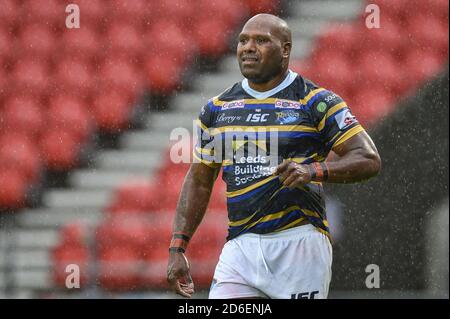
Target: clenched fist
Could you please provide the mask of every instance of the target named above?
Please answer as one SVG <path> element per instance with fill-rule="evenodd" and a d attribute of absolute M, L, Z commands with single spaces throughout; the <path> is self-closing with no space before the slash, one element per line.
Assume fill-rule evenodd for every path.
<path fill-rule="evenodd" d="M 294 161 L 285 160 L 275 169 L 274 175 L 280 175 L 280 180 L 284 186 L 286 186 L 291 189 L 302 186 L 308 183 L 312 180 L 313 176 L 313 171 L 309 165 L 304 165 L 293 162 Z"/>

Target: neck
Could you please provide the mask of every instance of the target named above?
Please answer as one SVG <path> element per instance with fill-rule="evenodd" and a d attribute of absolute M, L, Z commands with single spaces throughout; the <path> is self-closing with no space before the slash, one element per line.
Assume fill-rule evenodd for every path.
<path fill-rule="evenodd" d="M 263 83 L 255 83 L 249 80 L 248 81 L 249 87 L 254 90 L 261 92 L 263 92 L 268 91 L 278 86 L 285 79 L 288 74 L 288 70 L 286 69 L 281 73 L 273 78 L 267 82 Z"/>

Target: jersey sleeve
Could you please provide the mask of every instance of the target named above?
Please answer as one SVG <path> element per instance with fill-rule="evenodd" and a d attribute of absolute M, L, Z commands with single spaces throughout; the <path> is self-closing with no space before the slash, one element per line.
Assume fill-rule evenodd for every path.
<path fill-rule="evenodd" d="M 214 133 L 214 129 L 212 125 L 212 117 L 211 102 L 208 102 L 208 104 L 204 105 L 201 110 L 199 115 L 195 122 L 196 134 L 196 143 L 193 150 L 193 154 L 194 162 L 199 162 L 213 168 L 220 167 L 221 163 L 216 159 L 215 144 Z"/>
<path fill-rule="evenodd" d="M 357 119 L 352 113 L 345 101 L 339 96 L 331 91 L 326 90 L 313 104 L 311 110 L 314 123 L 324 142 L 326 149 L 330 150 L 346 141 L 355 135 L 364 130 Z"/>

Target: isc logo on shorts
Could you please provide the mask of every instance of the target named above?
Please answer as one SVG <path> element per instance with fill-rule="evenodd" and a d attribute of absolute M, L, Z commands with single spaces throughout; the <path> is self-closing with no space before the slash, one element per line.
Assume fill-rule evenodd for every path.
<path fill-rule="evenodd" d="M 320 292 L 318 291 L 314 291 L 310 292 L 306 292 L 294 294 L 291 294 L 291 299 L 315 299 L 315 295 L 316 295 Z"/>
<path fill-rule="evenodd" d="M 299 102 L 297 102 L 289 100 L 277 99 L 275 102 L 275 107 L 278 108 L 298 109 L 300 109 L 301 105 Z"/>

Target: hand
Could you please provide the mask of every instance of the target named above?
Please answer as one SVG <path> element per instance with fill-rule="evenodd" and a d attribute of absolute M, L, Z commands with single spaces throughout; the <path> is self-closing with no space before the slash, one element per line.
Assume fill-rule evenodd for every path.
<path fill-rule="evenodd" d="M 189 269 L 189 263 L 184 253 L 178 252 L 170 252 L 169 255 L 169 259 L 167 273 L 167 280 L 172 290 L 176 293 L 180 295 L 185 297 L 190 298 L 194 292 L 194 284 L 191 277 Z"/>
<path fill-rule="evenodd" d="M 285 186 L 291 189 L 297 187 L 302 186 L 310 182 L 312 178 L 312 174 L 308 165 L 304 165 L 298 164 L 291 161 L 285 160 L 279 165 L 278 165 L 273 175 L 280 175 L 280 182 Z"/>

